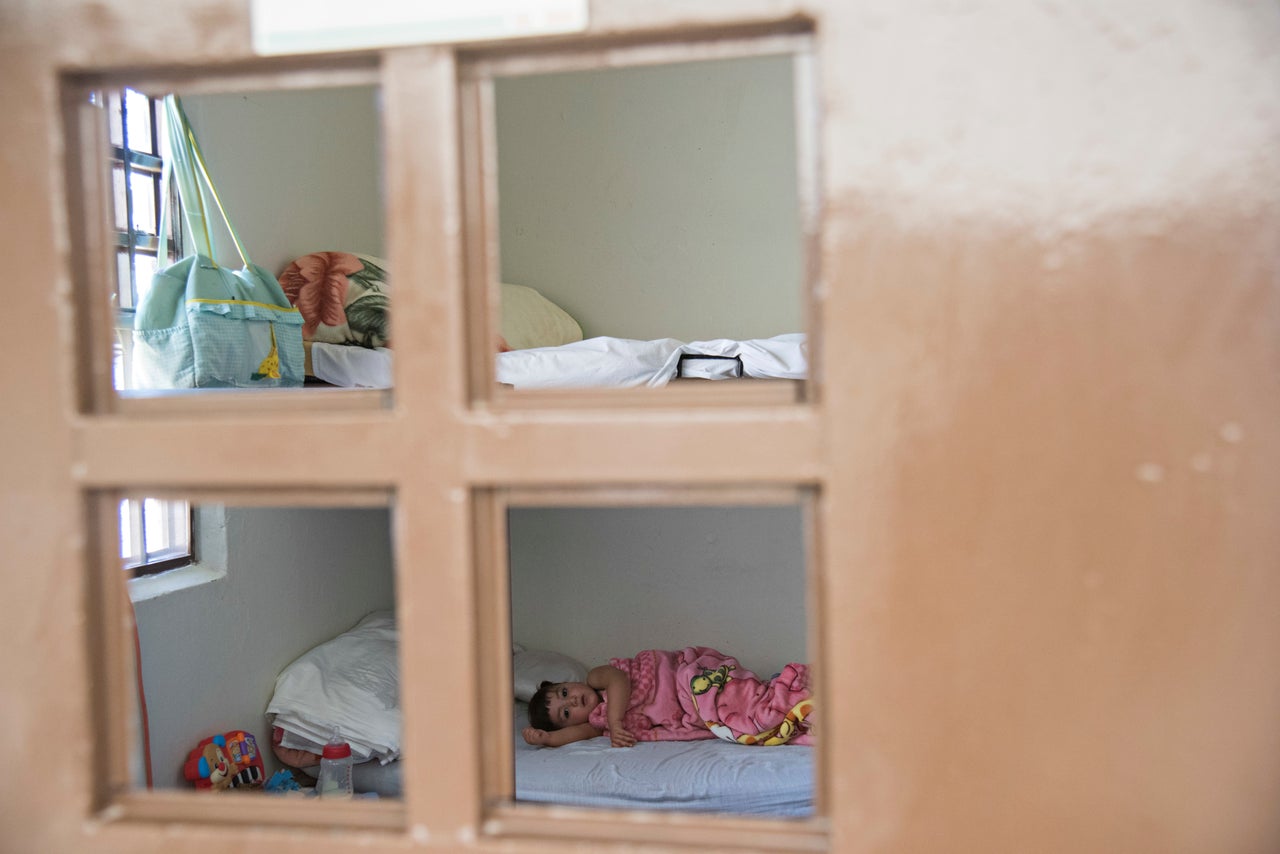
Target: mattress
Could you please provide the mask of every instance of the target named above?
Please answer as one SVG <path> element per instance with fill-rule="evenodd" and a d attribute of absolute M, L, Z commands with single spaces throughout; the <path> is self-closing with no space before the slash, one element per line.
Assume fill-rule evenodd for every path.
<path fill-rule="evenodd" d="M 557 346 L 506 351 L 496 355 L 496 381 L 517 389 L 661 387 L 678 377 L 718 380 L 745 376 L 763 379 L 805 379 L 808 371 L 807 337 L 803 334 L 785 334 L 766 339 L 737 340 L 719 339 L 687 343 L 672 339 L 644 341 L 607 337 L 598 337 Z M 309 345 L 311 375 L 327 383 L 343 387 L 386 388 L 392 387 L 392 351 L 330 344 L 317 341 Z"/>
<path fill-rule="evenodd" d="M 578 806 L 803 817 L 813 813 L 814 766 L 812 746 L 749 747 L 715 739 L 689 742 L 643 742 L 629 748 L 613 748 L 605 736 L 554 748 L 533 747 L 524 742 L 519 732 L 528 723 L 524 711 L 515 714 L 515 800 Z"/>

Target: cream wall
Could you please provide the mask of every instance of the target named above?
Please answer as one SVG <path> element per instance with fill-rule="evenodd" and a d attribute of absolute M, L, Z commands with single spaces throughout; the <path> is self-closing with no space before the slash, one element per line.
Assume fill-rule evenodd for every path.
<path fill-rule="evenodd" d="M 501 272 L 504 281 L 536 287 L 578 319 L 587 336 L 696 339 L 765 337 L 804 329 L 800 292 L 802 272 L 792 61 L 788 56 L 503 79 L 496 84 Z M 356 87 L 316 91 L 274 91 L 184 96 L 184 104 L 236 230 L 253 260 L 275 274 L 301 254 L 328 249 L 384 256 L 378 90 Z M 235 249 L 224 232 L 217 233 L 219 259 L 235 260 Z"/>
<path fill-rule="evenodd" d="M 537 287 L 578 319 L 585 334 L 644 339 L 671 337 L 683 340 L 765 337 L 804 330 L 800 292 L 803 273 L 796 163 L 795 83 L 789 56 L 758 58 L 501 79 L 495 85 L 502 276 L 505 281 Z"/>
<path fill-rule="evenodd" d="M 805 554 L 802 511 L 796 506 L 731 507 L 695 506 L 626 508 L 514 508 L 509 515 L 513 637 L 529 648 L 554 650 L 577 658 L 589 667 L 650 648 L 679 648 L 691 645 L 710 646 L 737 657 L 743 665 L 766 677 L 792 661 L 806 661 Z"/>
<path fill-rule="evenodd" d="M 183 103 L 231 222 L 253 261 L 276 275 L 294 258 L 316 251 L 349 251 L 384 257 L 380 116 L 377 90 L 369 86 L 302 91 L 264 91 L 183 96 Z M 235 247 L 222 231 L 216 241 L 219 261 L 232 262 L 237 258 Z"/>

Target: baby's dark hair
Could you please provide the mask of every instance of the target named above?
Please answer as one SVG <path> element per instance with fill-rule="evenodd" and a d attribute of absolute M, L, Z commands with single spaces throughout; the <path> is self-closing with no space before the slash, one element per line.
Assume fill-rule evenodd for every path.
<path fill-rule="evenodd" d="M 558 722 L 552 721 L 549 709 L 550 693 L 555 683 L 548 681 L 543 681 L 535 691 L 528 702 L 528 713 L 530 725 L 538 729 L 549 731 L 560 729 Z"/>

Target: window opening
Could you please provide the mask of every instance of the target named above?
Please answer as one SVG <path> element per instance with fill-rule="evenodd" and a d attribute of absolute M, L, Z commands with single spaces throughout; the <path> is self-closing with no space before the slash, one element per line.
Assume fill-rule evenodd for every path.
<path fill-rule="evenodd" d="M 461 66 L 466 207 L 470 224 L 467 249 L 474 395 L 522 406 L 564 405 L 566 398 L 546 391 L 676 388 L 646 401 L 679 406 L 694 394 L 709 402 L 745 398 L 763 404 L 808 402 L 815 274 L 816 188 L 812 45 L 804 33 L 764 38 L 622 48 L 605 55 L 586 50 L 556 56 L 480 55 Z M 529 336 L 526 316 L 536 309 L 542 324 Z M 679 371 L 681 359 L 698 359 L 700 370 Z M 709 364 L 722 359 L 742 366 L 740 371 Z"/>
<path fill-rule="evenodd" d="M 816 661 L 811 553 L 814 494 L 804 488 L 744 487 L 737 489 L 523 489 L 478 494 L 479 538 L 490 539 L 495 572 L 480 570 L 481 595 L 486 601 L 478 643 L 511 684 L 488 683 L 485 704 L 498 709 L 515 700 L 509 748 L 492 739 L 484 756 L 489 825 L 497 835 L 564 835 L 564 822 L 548 822 L 547 806 L 571 810 L 584 838 L 608 837 L 617 817 L 601 818 L 596 809 L 625 810 L 640 820 L 655 809 L 682 832 L 692 832 L 685 820 L 697 821 L 698 832 L 746 834 L 734 840 L 783 849 L 819 831 L 811 820 L 822 816 L 818 742 L 803 719 L 814 712 Z M 629 708 L 638 728 L 650 727 L 638 748 L 611 747 L 611 735 L 580 734 L 585 744 L 541 742 L 527 702 L 543 681 L 592 684 L 594 667 L 617 664 L 644 678 L 666 679 L 669 689 L 643 693 L 655 702 Z M 730 717 L 703 733 L 708 717 L 661 715 L 661 725 L 649 717 L 661 696 L 675 704 L 683 691 L 712 697 L 735 662 L 740 669 L 739 698 L 753 696 L 748 684 L 768 684 L 798 692 L 777 722 L 759 717 Z M 683 662 L 695 647 L 707 662 L 718 656 L 731 668 L 710 667 L 702 684 L 674 679 L 680 668 L 664 664 L 646 671 L 644 661 Z M 771 619 L 762 621 L 754 604 L 769 600 Z M 730 731 L 748 721 L 765 727 L 753 733 Z M 598 775 L 601 761 L 625 773 Z M 683 793 L 676 790 L 693 778 L 700 782 Z M 658 789 L 671 795 L 667 801 L 653 799 Z M 497 665 L 510 653 L 511 670 Z M 575 613 L 568 622 L 554 615 Z"/>
<path fill-rule="evenodd" d="M 135 578 L 189 565 L 194 562 L 192 527 L 192 509 L 188 502 L 146 497 L 122 499 L 119 509 L 120 555 L 125 571 Z"/>
<path fill-rule="evenodd" d="M 195 396 L 169 394 L 190 389 L 294 389 L 321 384 L 367 389 L 390 388 L 388 265 L 382 215 L 381 95 L 376 66 L 366 57 L 297 78 L 287 69 L 264 80 L 232 74 L 220 81 L 162 77 L 72 80 L 67 115 L 73 142 L 71 170 L 83 192 L 71 196 L 81 248 L 77 272 L 85 290 L 83 326 L 86 356 L 84 395 L 90 408 L 117 411 L 194 408 L 208 405 Z M 190 311 L 195 303 L 181 303 L 184 283 L 190 294 L 231 306 L 224 312 L 214 305 L 188 317 L 192 332 L 169 332 L 166 322 L 175 304 Z M 199 151 L 175 151 L 174 109 L 184 113 Z M 288 396 L 303 408 L 327 408 L 335 397 Z M 197 253 L 211 257 L 219 269 L 182 264 Z M 389 395 L 365 395 L 356 406 L 389 404 Z M 167 295 L 143 314 L 163 280 Z M 349 361 L 381 371 L 344 373 Z M 285 398 L 264 395 L 245 407 Z M 230 346 L 200 348 L 213 338 Z M 180 98 L 181 108 L 169 104 L 169 93 Z"/>
<path fill-rule="evenodd" d="M 355 781 L 362 798 L 349 804 L 298 797 L 273 812 L 307 825 L 358 824 L 392 829 L 401 826 L 399 750 L 399 670 L 390 497 L 381 490 L 349 490 L 331 496 L 279 494 L 246 497 L 205 492 L 140 489 L 102 495 L 96 506 L 101 562 L 92 577 L 99 616 L 99 640 L 113 677 L 100 685 L 100 735 L 110 747 L 95 757 L 100 798 L 120 804 L 131 817 L 146 819 L 179 810 L 207 821 L 233 820 L 241 806 L 202 796 L 184 804 L 151 797 L 151 791 L 192 792 L 210 788 L 261 791 L 274 776 L 277 792 L 314 788 L 322 746 L 336 728 L 357 757 Z M 120 554 L 157 556 L 188 536 L 187 524 L 195 524 L 194 539 L 215 563 L 221 538 L 225 572 L 205 585 L 133 601 L 121 595 Z M 296 621 L 281 623 L 277 603 L 316 594 L 326 602 Z M 250 657 L 226 655 L 228 631 L 255 653 Z M 226 741 L 224 756 L 235 768 L 229 776 L 216 773 L 220 735 Z M 226 722 L 192 732 L 192 720 Z M 311 679 L 313 665 L 325 670 L 322 680 Z"/>

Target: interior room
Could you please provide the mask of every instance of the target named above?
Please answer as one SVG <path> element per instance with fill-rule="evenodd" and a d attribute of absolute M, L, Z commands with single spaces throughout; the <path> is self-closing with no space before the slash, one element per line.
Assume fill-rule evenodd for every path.
<path fill-rule="evenodd" d="M 770 53 L 759 56 L 534 74 L 494 74 L 492 119 L 497 176 L 501 333 L 512 347 L 560 342 L 545 314 L 557 311 L 575 339 L 602 335 L 638 340 L 763 339 L 804 330 L 804 238 L 794 55 Z M 277 676 L 303 653 L 350 630 L 373 611 L 395 612 L 390 509 L 199 507 L 194 519 L 196 565 L 134 583 L 148 729 L 149 780 L 160 787 L 189 787 L 181 772 L 199 729 L 238 728 L 256 733 L 266 778 L 289 768 L 306 784 L 316 773 L 317 742 L 286 729 L 278 746 L 266 712 Z M 665 533 L 653 507 L 618 516 L 619 510 L 511 509 L 513 642 L 585 661 L 606 642 L 621 644 L 610 653 L 702 645 L 725 649 L 764 676 L 806 659 L 804 547 L 798 508 L 704 508 L 667 508 Z M 184 119 L 199 142 L 202 167 L 216 186 L 216 198 L 194 197 L 209 210 L 212 257 L 235 260 L 240 250 L 286 285 L 302 258 L 342 252 L 386 267 L 381 93 L 377 85 L 238 91 L 228 84 L 181 94 Z M 562 604 L 583 615 L 611 613 L 589 594 L 646 577 L 647 600 L 609 618 L 580 623 L 575 637 L 549 636 L 547 620 Z M 398 798 L 401 775 L 358 750 L 356 791 Z M 217 614 L 230 604 L 250 616 L 236 641 L 254 656 L 222 660 Z M 813 812 L 813 762 L 807 758 L 797 772 L 793 802 L 763 810 L 801 816 Z M 566 546 L 560 572 L 597 574 L 590 588 L 578 577 L 556 577 L 548 549 Z M 692 585 L 717 601 L 712 615 L 684 602 Z M 751 813 L 727 798 L 700 809 Z M 770 602 L 767 626 L 752 611 L 761 598 Z M 545 537 L 532 537 L 526 519 L 541 518 Z M 215 208 L 225 211 L 237 234 L 216 222 Z M 300 751 L 291 767 L 273 747 Z M 370 347 L 330 344 L 363 357 Z M 238 673 L 233 693 L 215 688 Z M 539 797 L 555 798 L 554 775 Z M 380 284 L 394 295 L 393 271 Z M 267 618 L 288 602 L 288 616 Z M 606 638 L 626 624 L 628 635 Z"/>
<path fill-rule="evenodd" d="M 653 649 L 709 648 L 704 665 L 693 670 L 719 669 L 720 655 L 730 658 L 728 678 L 747 679 L 748 672 L 767 680 L 793 663 L 807 664 L 809 643 L 806 509 L 798 503 L 752 506 L 676 505 L 634 507 L 512 506 L 508 513 L 512 637 L 518 646 L 512 662 L 516 701 L 514 791 L 516 801 L 630 809 L 791 817 L 811 816 L 815 810 L 814 746 L 787 741 L 775 746 L 747 747 L 730 739 L 704 737 L 705 721 L 696 722 L 700 732 L 686 733 L 672 727 L 673 739 L 642 743 L 639 750 L 613 748 L 602 738 L 552 748 L 530 745 L 519 736 L 534 712 L 519 701 L 541 681 L 580 681 L 589 669 Z M 568 668 L 564 674 L 553 673 L 553 664 Z"/>
<path fill-rule="evenodd" d="M 281 769 L 273 751 L 266 711 L 281 670 L 312 648 L 346 631 L 373 612 L 395 612 L 391 511 L 386 507 L 326 507 L 231 506 L 197 502 L 192 523 L 195 562 L 189 566 L 138 578 L 129 584 L 138 633 L 150 770 L 138 767 L 133 775 L 136 785 L 149 778 L 156 788 L 190 790 L 197 782 L 184 774 L 189 756 L 205 737 L 237 729 L 252 733 L 260 748 L 264 782 Z"/>
<path fill-rule="evenodd" d="M 806 512 L 800 503 L 563 506 L 513 503 L 506 513 L 513 682 L 501 703 L 515 703 L 511 729 L 495 722 L 486 739 L 512 738 L 515 801 L 629 809 L 799 817 L 815 811 L 813 745 L 751 750 L 696 734 L 632 751 L 610 750 L 606 740 L 556 750 L 529 746 L 519 736 L 529 719 L 527 686 L 539 680 L 582 681 L 590 668 L 649 649 L 711 648 L 729 657 L 744 679 L 748 672 L 768 679 L 792 663 L 806 664 L 810 625 L 807 617 Z M 138 631 L 143 749 L 134 759 L 134 786 L 184 790 L 203 784 L 189 761 L 207 734 L 246 731 L 259 748 L 261 780 L 301 789 L 316 785 L 317 755 L 333 731 L 353 746 L 353 791 L 363 797 L 398 798 L 403 795 L 403 768 L 416 761 L 401 751 L 398 635 L 396 631 L 391 509 L 387 507 L 259 507 L 196 503 L 193 512 L 193 565 L 139 577 L 129 584 Z M 368 642 L 375 624 L 385 627 L 382 648 Z"/>
<path fill-rule="evenodd" d="M 479 64 L 473 73 L 492 93 L 482 135 L 497 178 L 474 205 L 494 208 L 494 263 L 474 290 L 496 302 L 497 327 L 477 334 L 496 341 L 493 371 L 499 388 L 534 388 L 662 386 L 675 377 L 714 379 L 746 376 L 794 381 L 807 377 L 806 225 L 801 206 L 814 194 L 798 164 L 809 114 L 797 99 L 805 69 L 787 46 L 733 57 L 533 73 Z M 174 158 L 173 184 L 180 191 L 160 206 L 183 228 L 179 240 L 225 265 L 242 260 L 262 267 L 284 292 L 283 306 L 301 312 L 304 376 L 312 385 L 386 389 L 394 385 L 392 330 L 396 271 L 385 255 L 382 119 L 379 88 L 372 84 L 277 90 L 242 89 L 230 78 L 222 87 L 179 94 L 181 115 L 161 115 L 157 122 L 162 149 L 172 148 L 166 122 L 190 131 L 198 152 L 191 171 L 210 184 L 193 190 L 183 180 L 183 158 Z M 137 315 L 124 311 L 116 321 L 117 389 L 127 396 L 184 386 L 191 378 L 166 374 L 168 337 L 160 337 L 173 312 L 159 310 L 161 289 L 193 289 L 190 278 L 151 281 L 142 271 L 137 274 Z M 369 338 L 360 310 L 381 298 L 379 332 Z M 255 387 L 262 377 L 241 382 L 215 376 L 195 386 Z M 272 336 L 299 334 L 281 319 Z M 128 288 L 124 273 L 117 279 L 123 304 Z M 126 206 L 116 188 L 117 221 Z M 145 94 L 164 96 L 153 83 Z M 155 215 L 142 228 L 156 230 Z"/>

